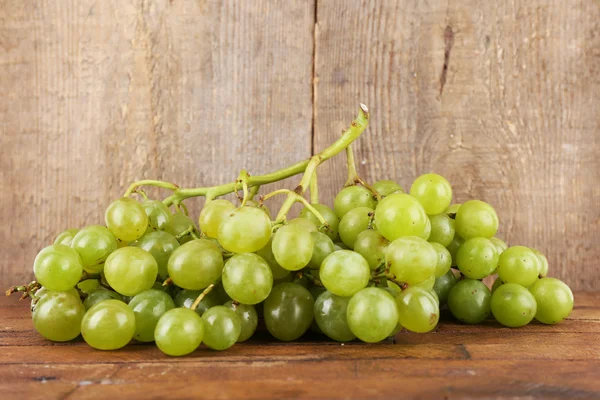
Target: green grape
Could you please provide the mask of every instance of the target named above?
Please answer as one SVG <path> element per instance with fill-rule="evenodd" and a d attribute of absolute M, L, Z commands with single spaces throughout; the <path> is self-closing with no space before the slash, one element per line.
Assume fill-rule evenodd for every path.
<path fill-rule="evenodd" d="M 320 279 L 326 289 L 336 295 L 348 297 L 353 295 L 360 290 L 366 287 L 369 281 L 370 275 L 370 270 L 368 262 L 359 254 L 349 250 L 339 250 L 326 257 L 321 266 L 320 271 Z"/>
<path fill-rule="evenodd" d="M 272 245 L 273 254 L 278 264 L 285 269 L 292 271 L 296 271 L 301 269 L 307 265 L 311 259 L 314 248 L 314 238 L 309 230 L 301 225 L 295 224 L 293 225 L 287 225 L 280 227 L 273 236 Z M 307 218 L 303 220 L 308 222 Z"/>
<path fill-rule="evenodd" d="M 448 250 L 450 253 L 452 260 L 452 266 L 456 266 L 457 256 L 458 251 L 460 247 L 464 242 L 465 240 L 462 238 L 457 234 L 455 234 L 455 235 L 450 244 L 450 245 L 446 246 Z"/>
<path fill-rule="evenodd" d="M 176 285 L 185 289 L 197 290 L 205 288 L 216 280 L 221 276 L 224 264 L 223 258 L 222 254 L 217 245 L 210 241 L 205 239 L 197 239 L 184 244 L 174 250 L 168 261 L 168 272 L 169 276 Z"/>
<path fill-rule="evenodd" d="M 166 312 L 176 307 L 172 298 L 167 293 L 155 289 L 151 289 L 135 295 L 128 304 L 134 313 L 135 317 L 135 331 L 134 338 L 141 342 L 150 342 L 154 341 L 154 331 L 160 317 Z"/>
<path fill-rule="evenodd" d="M 41 285 L 52 291 L 66 291 L 75 287 L 81 277 L 83 270 L 82 260 L 77 251 L 65 245 L 59 244 L 53 244 L 42 249 L 38 254 L 35 259 L 33 268 L 36 279 Z"/>
<path fill-rule="evenodd" d="M 101 302 L 105 300 L 113 299 L 123 301 L 123 296 L 111 290 L 102 289 L 98 289 L 87 296 L 83 303 L 86 311 L 88 310 L 96 304 Z"/>
<path fill-rule="evenodd" d="M 199 217 L 199 224 L 201 231 L 209 237 L 213 238 L 217 238 L 220 225 L 225 218 L 236 209 L 235 205 L 228 200 L 220 199 L 209 201 L 203 208 Z"/>
<path fill-rule="evenodd" d="M 425 289 L 429 291 L 433 289 L 435 282 L 436 278 L 433 274 L 423 281 L 416 284 L 410 285 L 413 287 L 419 287 Z"/>
<path fill-rule="evenodd" d="M 509 247 L 508 246 L 503 240 L 496 237 L 493 237 L 489 239 L 495 245 L 498 255 L 499 255 L 505 250 Z"/>
<path fill-rule="evenodd" d="M 533 319 L 536 314 L 537 306 L 535 298 L 527 289 L 520 285 L 513 283 L 505 283 L 496 289 L 491 298 L 491 311 L 498 322 L 505 326 L 514 328 L 526 325 Z"/>
<path fill-rule="evenodd" d="M 456 214 L 455 219 L 455 227 L 456 231 L 462 238 L 467 239 L 475 237 L 479 237 L 490 238 L 494 236 L 498 230 L 499 222 L 497 214 L 493 207 L 487 203 L 477 200 L 471 200 L 462 204 Z"/>
<path fill-rule="evenodd" d="M 291 272 L 284 268 L 279 265 L 276 260 L 272 250 L 272 238 L 265 247 L 264 247 L 255 253 L 263 258 L 268 264 L 272 272 L 273 278 L 275 280 L 283 279 L 290 276 Z"/>
<path fill-rule="evenodd" d="M 567 285 L 558 279 L 552 278 L 542 278 L 535 282 L 529 289 L 536 301 L 537 305 L 537 310 L 535 315 L 535 319 L 544 324 L 556 324 L 567 318 L 573 309 L 574 303 L 573 293 Z"/>
<path fill-rule="evenodd" d="M 340 221 L 339 226 L 339 236 L 343 243 L 350 248 L 353 248 L 357 237 L 360 233 L 368 229 L 374 215 L 374 211 L 372 208 L 364 207 L 358 207 L 351 210 L 344 215 Z"/>
<path fill-rule="evenodd" d="M 440 301 L 439 297 L 436 291 L 432 288 L 433 289 L 428 290 L 428 294 L 429 292 L 434 298 L 438 305 L 438 309 L 440 306 L 439 301 Z"/>
<path fill-rule="evenodd" d="M 302 286 L 291 282 L 279 284 L 275 286 L 267 298 L 264 303 L 264 317 L 266 326 L 271 335 L 277 339 L 283 341 L 291 341 L 296 339 L 303 335 L 309 328 L 313 319 L 314 311 L 314 302 L 313 298 L 308 290 Z"/>
<path fill-rule="evenodd" d="M 365 342 L 372 343 L 378 342 L 388 337 L 395 329 L 398 323 L 398 308 L 393 297 L 383 289 L 374 287 L 371 287 L 360 290 L 348 301 L 346 314 L 348 326 L 353 334 L 361 340 Z"/>
<path fill-rule="evenodd" d="M 431 226 L 431 222 L 428 217 L 428 219 L 426 221 L 426 225 L 425 229 L 421 235 L 419 237 L 423 239 L 428 241 L 430 236 L 432 227 Z"/>
<path fill-rule="evenodd" d="M 397 284 L 390 280 L 387 280 L 387 287 L 383 288 L 395 298 L 399 295 L 398 294 L 402 291 L 401 287 Z"/>
<path fill-rule="evenodd" d="M 96 225 L 92 225 L 81 229 L 73 239 L 70 246 L 77 251 L 81 258 L 83 267 L 87 272 L 94 273 L 100 272 L 108 255 L 117 249 L 117 241 L 113 233 L 104 226 Z"/>
<path fill-rule="evenodd" d="M 85 309 L 78 295 L 71 292 L 57 292 L 48 290 L 44 293 L 40 293 L 41 298 L 37 302 L 33 311 L 32 318 L 35 329 L 46 339 L 58 342 L 62 342 L 71 340 L 77 337 L 81 331 L 81 322 L 85 313 Z"/>
<path fill-rule="evenodd" d="M 166 279 L 168 276 L 168 260 L 172 254 L 180 245 L 176 238 L 172 234 L 162 231 L 147 233 L 135 243 L 135 246 L 140 248 L 150 253 L 156 261 L 158 269 L 158 276 L 162 279 Z"/>
<path fill-rule="evenodd" d="M 455 217 L 455 216 L 459 209 L 462 204 L 450 204 L 446 210 L 443 212 L 452 218 L 453 220 Z"/>
<path fill-rule="evenodd" d="M 326 221 L 329 227 L 324 233 L 328 235 L 333 241 L 337 240 L 338 236 L 339 219 L 336 214 L 332 209 L 327 206 L 323 204 L 316 203 L 312 205 L 321 215 Z M 300 217 L 308 219 L 314 222 L 318 226 L 322 225 L 319 220 L 308 208 L 304 208 L 300 213 Z"/>
<path fill-rule="evenodd" d="M 68 246 L 70 246 L 73 239 L 78 232 L 80 230 L 76 229 L 67 229 L 59 234 L 56 238 L 53 244 L 62 244 Z"/>
<path fill-rule="evenodd" d="M 548 261 L 544 254 L 535 249 L 531 249 L 532 252 L 535 253 L 538 258 L 540 262 L 540 266 L 539 277 L 542 278 L 546 277 L 548 273 L 549 265 L 548 266 Z"/>
<path fill-rule="evenodd" d="M 204 296 L 200 302 L 196 307 L 195 312 L 201 316 L 205 312 L 209 309 L 216 306 L 221 305 L 224 303 L 217 293 L 216 288 L 215 288 Z M 191 308 L 191 307 L 197 298 L 204 290 L 193 290 L 183 289 L 175 296 L 174 303 L 176 307 L 180 307 Z"/>
<path fill-rule="evenodd" d="M 437 295 L 440 305 L 446 305 L 449 293 L 453 286 L 457 283 L 457 279 L 452 270 L 450 270 L 440 278 L 436 278 L 433 288 Z"/>
<path fill-rule="evenodd" d="M 327 291 L 327 289 L 321 286 L 317 286 L 317 285 L 311 283 L 307 288 L 311 294 L 313 298 L 313 299 L 317 299 L 321 294 Z M 310 273 L 317 273 L 316 276 L 317 280 L 319 278 L 318 271 L 313 271 Z"/>
<path fill-rule="evenodd" d="M 153 200 L 147 200 L 142 203 L 143 208 L 148 218 L 148 226 L 147 233 L 153 231 L 169 231 L 172 227 L 172 215 L 168 208 L 161 201 Z"/>
<path fill-rule="evenodd" d="M 184 244 L 195 239 L 190 233 L 182 236 L 183 232 L 187 231 L 192 228 L 194 234 L 198 235 L 199 233 L 192 219 L 186 215 L 182 213 L 177 213 L 172 215 L 171 227 L 166 231 L 176 237 L 180 244 Z"/>
<path fill-rule="evenodd" d="M 232 299 L 240 303 L 252 305 L 257 304 L 265 300 L 271 291 L 273 283 L 273 276 L 270 268 L 266 261 L 258 255 L 251 253 L 243 253 L 232 256 L 225 264 L 222 277 L 222 282 L 226 292 Z"/>
<path fill-rule="evenodd" d="M 266 213 L 259 209 L 254 207 L 245 206 L 237 209 L 232 212 L 224 219 L 219 228 L 218 235 L 219 242 L 225 250 L 236 253 L 253 252 L 258 251 L 266 245 L 271 237 L 271 223 L 269 218 Z"/>
<path fill-rule="evenodd" d="M 290 220 L 286 223 L 289 225 L 295 225 L 300 226 L 309 232 L 318 232 L 320 224 L 306 218 L 295 218 Z"/>
<path fill-rule="evenodd" d="M 463 275 L 471 279 L 482 279 L 492 274 L 498 265 L 499 261 L 499 257 L 494 243 L 485 238 L 478 237 L 468 239 L 459 247 L 456 258 L 456 264 Z"/>
<path fill-rule="evenodd" d="M 500 255 L 497 272 L 499 277 L 506 283 L 515 283 L 527 287 L 533 284 L 539 277 L 541 262 L 537 255 L 529 248 L 522 246 L 511 246 Z"/>
<path fill-rule="evenodd" d="M 320 267 L 324 259 L 330 254 L 334 252 L 334 245 L 330 237 L 325 234 L 321 232 L 312 232 L 311 234 L 314 240 L 314 248 L 311 259 L 307 266 L 309 269 L 313 269 L 318 270 Z"/>
<path fill-rule="evenodd" d="M 344 244 L 340 242 L 334 242 L 334 247 L 335 251 L 342 250 L 349 250 L 347 246 Z"/>
<path fill-rule="evenodd" d="M 250 305 L 240 304 L 230 301 L 226 303 L 225 302 L 224 306 L 234 311 L 238 317 L 241 324 L 241 328 L 239 336 L 237 340 L 238 343 L 243 342 L 249 339 L 253 335 L 256 330 L 258 323 L 258 316 L 254 306 Z"/>
<path fill-rule="evenodd" d="M 347 309 L 350 298 L 337 296 L 328 291 L 325 291 L 316 298 L 314 306 L 314 318 L 321 332 L 330 338 L 337 341 L 344 342 L 354 340 L 356 337 L 349 328 L 347 317 Z"/>
<path fill-rule="evenodd" d="M 372 194 L 369 190 L 362 186 L 350 186 L 342 189 L 336 196 L 334 202 L 334 210 L 336 215 L 340 219 L 352 209 L 360 207 L 366 207 L 374 209 L 376 204 Z"/>
<path fill-rule="evenodd" d="M 452 200 L 452 189 L 450 184 L 445 178 L 437 174 L 431 173 L 419 176 L 412 185 L 410 191 L 410 195 L 416 198 L 422 205 L 428 215 L 435 215 L 444 212 L 448 207 Z"/>
<path fill-rule="evenodd" d="M 237 342 L 241 333 L 241 322 L 236 312 L 229 308 L 224 306 L 218 306 L 210 308 L 202 316 L 204 324 L 204 336 L 203 340 L 206 346 L 214 350 L 224 350 L 229 348 Z"/>
<path fill-rule="evenodd" d="M 81 281 L 76 285 L 76 289 L 87 295 L 91 294 L 92 293 L 100 288 L 100 283 L 98 279 L 88 279 Z"/>
<path fill-rule="evenodd" d="M 428 278 L 435 275 L 438 261 L 438 255 L 435 249 L 429 242 L 417 237 L 402 237 L 391 242 L 387 248 L 385 255 L 386 265 L 389 266 L 390 271 L 398 281 L 407 283 L 413 285 L 422 282 Z"/>
<path fill-rule="evenodd" d="M 497 277 L 494 282 L 491 289 L 491 290 L 492 295 L 500 286 L 504 284 L 504 282 L 498 277 Z"/>
<path fill-rule="evenodd" d="M 385 197 L 397 192 L 404 192 L 403 188 L 399 184 L 394 181 L 390 180 L 379 180 L 373 184 L 373 188 L 380 196 Z"/>
<path fill-rule="evenodd" d="M 125 247 L 115 251 L 109 255 L 105 263 L 104 270 L 104 275 L 109 285 L 117 292 L 126 296 L 133 296 L 152 287 L 156 280 L 158 272 L 157 263 L 150 253 L 137 247 Z"/>
<path fill-rule="evenodd" d="M 365 230 L 358 235 L 354 244 L 354 251 L 362 255 L 367 261 L 372 271 L 384 262 L 385 256 L 385 250 L 389 244 L 389 241 L 382 236 L 377 230 Z"/>
<path fill-rule="evenodd" d="M 445 247 L 449 246 L 453 239 L 455 235 L 455 221 L 446 214 L 442 213 L 437 215 L 429 216 L 429 220 L 431 225 L 431 231 L 429 236 L 428 241 L 438 243 Z"/>
<path fill-rule="evenodd" d="M 476 324 L 485 320 L 489 315 L 491 310 L 490 305 L 491 299 L 491 295 L 490 291 L 484 283 L 478 280 L 470 279 L 463 279 L 455 284 L 449 293 L 447 301 L 448 306 L 454 317 L 462 322 L 470 324 Z"/>
<path fill-rule="evenodd" d="M 102 350 L 113 350 L 121 348 L 128 344 L 132 339 L 136 329 L 134 312 L 124 303 L 118 300 L 109 299 L 96 304 L 87 311 L 81 323 L 81 332 L 84 339 L 91 347 Z"/>
<path fill-rule="evenodd" d="M 260 204 L 259 202 L 253 200 L 249 200 L 246 202 L 246 206 L 250 207 L 254 207 L 259 209 L 262 210 L 271 220 L 271 212 L 269 208 L 264 204 Z"/>
<path fill-rule="evenodd" d="M 189 354 L 196 350 L 203 341 L 205 329 L 203 319 L 195 312 L 187 308 L 174 308 L 164 313 L 157 322 L 154 334 L 156 344 L 159 349 L 164 353 L 171 356 L 181 356 Z"/>
<path fill-rule="evenodd" d="M 379 232 L 387 239 L 391 241 L 404 236 L 413 236 L 424 237 L 427 232 L 428 221 L 428 217 L 424 209 L 417 199 L 409 195 L 401 193 L 397 193 L 389 196 L 380 201 L 375 211 L 375 224 Z"/>
<path fill-rule="evenodd" d="M 149 225 L 149 219 L 142 205 L 138 202 L 131 198 L 123 197 L 111 203 L 107 209 L 105 215 L 106 225 L 111 232 L 119 239 L 126 242 L 135 240 L 141 237 L 146 231 Z"/>
<path fill-rule="evenodd" d="M 398 316 L 400 324 L 405 328 L 410 331 L 421 333 L 429 332 L 435 328 L 439 319 L 439 304 L 435 297 L 428 291 L 422 288 L 416 287 L 409 287 L 400 293 L 396 299 L 398 307 Z"/>
<path fill-rule="evenodd" d="M 435 277 L 438 278 L 446 274 L 451 268 L 452 260 L 450 253 L 444 246 L 440 244 L 435 242 L 431 242 L 431 246 L 433 247 L 437 254 L 437 260 L 435 272 Z"/>

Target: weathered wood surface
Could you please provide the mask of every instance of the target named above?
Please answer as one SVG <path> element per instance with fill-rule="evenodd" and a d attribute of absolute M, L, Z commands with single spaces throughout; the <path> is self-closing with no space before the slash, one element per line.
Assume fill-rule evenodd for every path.
<path fill-rule="evenodd" d="M 433 170 L 445 174 L 454 186 L 456 199 L 481 198 L 497 207 L 502 223 L 500 235 L 510 242 L 533 246 L 548 254 L 552 274 L 565 280 L 576 289 L 600 290 L 600 271 L 595 266 L 600 254 L 600 162 L 598 158 L 600 70 L 600 2 L 581 0 L 566 2 L 507 0 L 492 2 L 314 0 L 297 2 L 259 0 L 250 2 L 206 0 L 42 1 L 0 0 L 0 193 L 0 286 L 29 279 L 30 266 L 37 251 L 65 228 L 101 222 L 105 207 L 133 180 L 145 177 L 171 180 L 190 187 L 233 180 L 242 167 L 255 174 L 269 171 L 306 157 L 333 141 L 356 113 L 358 101 L 368 104 L 372 111 L 371 126 L 355 148 L 364 179 L 396 178 L 407 189 L 416 175 Z M 321 167 L 322 200 L 330 204 L 345 175 L 342 157 Z M 195 216 L 201 202 L 192 201 Z"/>
<path fill-rule="evenodd" d="M 137 398 L 142 394 L 146 398 L 334 398 L 482 398 L 598 398 L 600 394 L 600 348 L 596 345 L 600 339 L 600 294 L 576 293 L 576 308 L 568 320 L 556 326 L 532 324 L 520 329 L 503 328 L 491 321 L 483 325 L 467 326 L 444 320 L 435 332 L 424 334 L 399 333 L 395 343 L 372 344 L 327 342 L 313 336 L 296 343 L 273 342 L 265 333 L 247 343 L 239 344 L 224 352 L 211 351 L 203 346 L 189 357 L 170 358 L 161 354 L 154 346 L 134 344 L 118 351 L 106 352 L 93 350 L 81 341 L 58 345 L 44 340 L 32 328 L 26 302 L 17 303 L 15 298 L 0 300 L 0 390 L 14 398 L 41 399 L 107 398 L 111 396 Z"/>

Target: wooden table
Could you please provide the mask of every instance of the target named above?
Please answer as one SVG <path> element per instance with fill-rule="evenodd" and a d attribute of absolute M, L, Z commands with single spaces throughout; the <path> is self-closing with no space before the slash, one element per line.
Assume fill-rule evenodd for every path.
<path fill-rule="evenodd" d="M 191 356 L 180 358 L 169 358 L 150 345 L 132 345 L 122 350 L 107 352 L 91 349 L 82 340 L 58 345 L 44 340 L 33 330 L 26 303 L 13 298 L 0 300 L 0 392 L 5 399 L 154 398 L 329 398 L 337 397 L 352 398 L 478 398 L 483 397 L 600 398 L 600 293 L 577 293 L 575 310 L 567 321 L 555 326 L 534 324 L 518 329 L 504 328 L 492 321 L 476 326 L 461 325 L 449 320 L 440 324 L 436 331 L 428 334 L 399 333 L 394 342 L 375 344 L 306 341 L 294 343 L 271 342 L 264 334 L 251 342 L 237 345 L 227 351 L 218 353 L 203 347 Z"/>

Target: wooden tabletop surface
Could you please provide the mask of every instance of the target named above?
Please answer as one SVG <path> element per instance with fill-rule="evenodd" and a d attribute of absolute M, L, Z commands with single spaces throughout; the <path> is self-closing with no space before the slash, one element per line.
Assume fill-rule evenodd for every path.
<path fill-rule="evenodd" d="M 245 398 L 250 399 L 283 398 L 504 398 L 527 397 L 577 399 L 582 398 L 600 398 L 600 293 L 575 293 L 575 309 L 569 319 L 556 326 L 546 326 L 534 323 L 519 329 L 504 328 L 492 321 L 471 327 L 446 320 L 434 332 L 427 334 L 400 333 L 393 342 L 375 344 L 353 343 L 344 344 L 310 339 L 301 342 L 283 343 L 272 341 L 265 334 L 223 352 L 216 352 L 203 347 L 190 356 L 179 358 L 168 358 L 152 345 L 133 344 L 121 350 L 109 352 L 94 350 L 80 340 L 64 344 L 57 344 L 44 340 L 33 330 L 27 301 L 18 302 L 14 297 L 0 299 L 0 393 L 7 399 L 172 398 Z"/>

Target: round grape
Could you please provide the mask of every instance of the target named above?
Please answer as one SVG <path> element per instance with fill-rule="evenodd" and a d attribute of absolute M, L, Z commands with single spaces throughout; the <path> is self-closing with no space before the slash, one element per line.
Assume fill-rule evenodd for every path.
<path fill-rule="evenodd" d="M 496 269 L 499 262 L 499 258 L 496 247 L 489 239 L 477 237 L 468 239 L 459 247 L 456 259 L 456 263 L 462 274 L 471 279 L 482 279 L 492 274 Z"/>
<path fill-rule="evenodd" d="M 462 238 L 467 239 L 475 237 L 479 237 L 490 238 L 494 236 L 498 230 L 499 222 L 497 214 L 493 207 L 487 203 L 477 200 L 471 200 L 462 204 L 456 213 L 455 222 L 455 227 L 456 231 Z"/>
<path fill-rule="evenodd" d="M 168 273 L 173 282 L 178 286 L 185 289 L 197 290 L 205 288 L 209 285 L 217 280 L 222 274 L 224 263 L 222 254 L 217 245 L 210 241 L 205 239 L 197 239 L 184 244 L 174 250 L 168 261 Z"/>
<path fill-rule="evenodd" d="M 320 273 L 320 277 L 321 281 L 327 290 L 339 296 L 351 296 L 368 285 L 370 274 L 370 270 L 368 262 L 359 254 L 348 250 L 339 250 L 326 257 L 321 266 Z"/>
<path fill-rule="evenodd" d="M 142 205 L 138 202 L 131 198 L 124 197 L 111 203 L 107 209 L 105 215 L 106 225 L 111 232 L 119 239 L 126 242 L 135 240 L 141 237 L 146 231 L 149 225 L 149 219 Z"/>
<path fill-rule="evenodd" d="M 168 276 L 168 260 L 172 254 L 180 245 L 176 238 L 172 234 L 162 231 L 147 233 L 135 243 L 135 246 L 140 248 L 150 253 L 156 261 L 158 269 L 158 276 L 162 279 L 166 279 Z"/>
<path fill-rule="evenodd" d="M 398 309 L 394 299 L 390 294 L 381 288 L 369 287 L 361 290 L 354 295 L 348 303 L 346 316 L 351 332 L 364 342 L 373 343 L 378 342 L 388 337 L 396 327 L 398 323 Z"/>
<path fill-rule="evenodd" d="M 428 291 L 422 288 L 416 287 L 409 287 L 400 293 L 396 299 L 398 306 L 398 315 L 400 324 L 409 331 L 420 333 L 428 332 L 434 329 L 437 325 L 439 318 L 439 304 L 435 297 Z"/>
<path fill-rule="evenodd" d="M 267 245 L 260 250 L 255 253 L 263 258 L 268 264 L 271 269 L 274 280 L 282 279 L 290 276 L 291 272 L 284 268 L 279 265 L 276 260 L 272 250 L 272 238 L 267 244 Z"/>
<path fill-rule="evenodd" d="M 446 274 L 451 268 L 452 260 L 450 253 L 445 247 L 440 244 L 435 242 L 431 242 L 432 247 L 433 247 L 437 254 L 437 262 L 435 272 L 435 277 L 438 278 Z"/>
<path fill-rule="evenodd" d="M 499 277 L 506 283 L 515 283 L 527 287 L 533 284 L 538 278 L 540 271 L 540 261 L 537 255 L 527 247 L 521 246 L 511 246 L 500 255 L 497 272 Z"/>
<path fill-rule="evenodd" d="M 547 258 L 546 258 L 544 254 L 535 249 L 531 249 L 531 251 L 535 253 L 538 258 L 540 262 L 540 266 L 539 277 L 543 278 L 547 276 L 549 267 Z"/>
<path fill-rule="evenodd" d="M 243 342 L 249 339 L 253 335 L 256 330 L 258 323 L 258 316 L 254 306 L 236 303 L 230 301 L 224 304 L 225 307 L 229 308 L 235 312 L 239 319 L 241 324 L 241 330 L 239 336 L 237 340 L 238 343 Z"/>
<path fill-rule="evenodd" d="M 491 295 L 490 291 L 484 283 L 478 280 L 468 279 L 463 279 L 455 284 L 450 291 L 448 296 L 447 303 L 450 310 L 454 317 L 462 322 L 470 324 L 476 324 L 482 322 L 489 316 L 491 309 L 490 305 L 491 299 Z"/>
<path fill-rule="evenodd" d="M 326 221 L 329 227 L 324 233 L 328 235 L 331 239 L 333 241 L 337 240 L 338 236 L 339 219 L 333 210 L 327 206 L 323 204 L 316 203 L 312 205 L 321 215 Z M 299 217 L 304 218 L 311 220 L 316 226 L 320 226 L 321 224 L 317 217 L 307 208 L 304 208 L 301 212 Z"/>
<path fill-rule="evenodd" d="M 123 301 L 123 296 L 111 290 L 107 290 L 102 288 L 95 291 L 89 294 L 85 299 L 83 303 L 86 311 L 88 310 L 96 304 L 105 300 L 113 299 Z"/>
<path fill-rule="evenodd" d="M 62 244 L 68 246 L 70 246 L 73 239 L 78 232 L 80 230 L 76 229 L 67 229 L 59 234 L 56 238 L 53 244 Z"/>
<path fill-rule="evenodd" d="M 58 342 L 62 342 L 71 340 L 77 337 L 81 331 L 81 322 L 85 313 L 85 309 L 78 295 L 71 292 L 61 292 L 47 291 L 44 293 L 40 293 L 41 298 L 36 303 L 32 316 L 35 329 L 46 339 Z"/>
<path fill-rule="evenodd" d="M 250 253 L 235 254 L 226 262 L 223 270 L 222 281 L 226 292 L 232 299 L 244 304 L 254 305 L 259 303 L 266 299 L 272 289 L 273 283 L 273 276 L 270 268 L 266 261 L 256 254 Z"/>
<path fill-rule="evenodd" d="M 135 317 L 135 331 L 134 338 L 139 341 L 144 342 L 150 342 L 154 341 L 154 331 L 160 317 L 166 312 L 176 307 L 175 306 L 173 299 L 166 293 L 159 290 L 151 289 L 140 293 L 133 297 L 128 304 L 134 313 Z"/>
<path fill-rule="evenodd" d="M 395 276 L 396 280 L 410 284 L 416 284 L 422 282 L 428 278 L 435 275 L 438 259 L 438 255 L 436 251 L 430 243 L 418 237 L 402 237 L 391 242 L 386 250 L 385 259 L 391 273 Z"/>
<path fill-rule="evenodd" d="M 350 298 L 337 296 L 328 291 L 325 291 L 316 298 L 314 308 L 314 318 L 320 330 L 331 339 L 342 342 L 354 340 L 356 337 L 349 328 L 347 317 L 347 309 Z"/>
<path fill-rule="evenodd" d="M 367 261 L 372 271 L 384 262 L 385 258 L 385 250 L 389 244 L 389 241 L 382 236 L 377 230 L 365 230 L 358 235 L 354 244 L 354 251 L 362 255 Z"/>
<path fill-rule="evenodd" d="M 373 188 L 380 196 L 385 197 L 397 192 L 404 192 L 402 187 L 394 181 L 390 180 L 380 180 L 373 183 Z"/>
<path fill-rule="evenodd" d="M 182 236 L 183 232 L 187 231 L 192 227 L 194 234 L 198 235 L 198 231 L 192 219 L 186 215 L 182 213 L 177 213 L 172 215 L 171 226 L 167 232 L 171 234 L 178 239 L 177 239 L 180 244 L 184 244 L 194 239 L 192 235 L 188 233 L 188 234 Z"/>
<path fill-rule="evenodd" d="M 216 306 L 221 305 L 225 302 L 218 296 L 217 289 L 216 287 L 203 297 L 200 302 L 196 307 L 195 312 L 201 316 L 205 312 L 209 309 Z M 191 290 L 183 289 L 175 296 L 174 303 L 176 307 L 181 307 L 190 308 L 198 297 L 204 290 Z"/>
<path fill-rule="evenodd" d="M 353 248 L 357 237 L 362 232 L 368 229 L 373 217 L 374 211 L 372 208 L 364 207 L 358 207 L 351 210 L 344 215 L 340 221 L 339 226 L 339 236 L 343 243 L 350 248 Z"/>
<path fill-rule="evenodd" d="M 273 236 L 272 247 L 273 254 L 278 264 L 285 269 L 292 271 L 296 271 L 301 269 L 307 265 L 310 261 L 314 250 L 314 238 L 309 230 L 300 225 L 295 224 L 293 225 L 287 225 L 280 227 Z M 306 218 L 301 220 L 308 221 Z"/>
<path fill-rule="evenodd" d="M 452 288 L 458 281 L 452 270 L 449 270 L 446 274 L 441 277 L 436 278 L 433 289 L 437 295 L 440 305 L 446 305 L 449 293 Z"/>
<path fill-rule="evenodd" d="M 498 255 L 499 255 L 508 248 L 508 246 L 503 240 L 496 237 L 493 237 L 489 239 L 495 245 Z"/>
<path fill-rule="evenodd" d="M 416 198 L 423 206 L 428 215 L 435 215 L 444 212 L 450 204 L 452 199 L 452 189 L 450 183 L 443 177 L 437 174 L 431 173 L 419 176 L 414 182 L 410 190 L 410 195 Z"/>
<path fill-rule="evenodd" d="M 171 229 L 172 225 L 172 215 L 168 208 L 161 201 L 153 200 L 147 200 L 142 203 L 143 208 L 148 218 L 148 232 L 155 231 L 166 231 Z"/>
<path fill-rule="evenodd" d="M 219 242 L 225 250 L 236 253 L 253 252 L 260 250 L 268 243 L 271 236 L 271 223 L 269 218 L 265 212 L 258 208 L 245 206 L 237 209 L 232 212 L 224 219 L 219 228 L 218 235 Z"/>
<path fill-rule="evenodd" d="M 537 306 L 535 298 L 527 289 L 520 285 L 513 283 L 505 283 L 496 289 L 492 296 L 491 303 L 491 311 L 498 322 L 505 326 L 514 328 L 526 325 L 533 319 L 536 314 Z"/>
<path fill-rule="evenodd" d="M 442 213 L 437 215 L 429 216 L 429 220 L 431 224 L 431 231 L 429 236 L 428 241 L 438 243 L 445 247 L 447 247 L 452 241 L 455 235 L 455 221 L 446 214 Z"/>
<path fill-rule="evenodd" d="M 104 350 L 113 350 L 121 348 L 130 342 L 135 332 L 135 315 L 128 305 L 118 300 L 106 300 L 96 304 L 87 311 L 81 323 L 81 332 L 84 339 L 89 345 L 97 349 Z"/>
<path fill-rule="evenodd" d="M 141 292 L 152 288 L 156 280 L 158 272 L 157 264 L 153 256 L 146 251 L 136 247 L 124 247 L 117 250 L 110 254 L 105 263 L 104 271 L 104 275 L 109 285 L 117 292 L 126 296 L 133 296 Z"/>
<path fill-rule="evenodd" d="M 110 230 L 103 226 L 97 225 L 93 225 L 81 229 L 73 239 L 70 246 L 75 249 L 79 254 L 81 258 L 83 267 L 86 271 L 93 273 L 100 272 L 108 255 L 117 249 L 117 242 L 116 238 Z"/>
<path fill-rule="evenodd" d="M 491 293 L 493 294 L 497 289 L 499 287 L 505 283 L 498 277 L 497 277 L 494 282 L 491 289 Z"/>
<path fill-rule="evenodd" d="M 271 335 L 277 339 L 283 341 L 291 341 L 296 339 L 303 335 L 310 326 L 313 319 L 314 301 L 309 291 L 305 288 L 297 284 L 289 282 L 276 285 L 264 303 L 264 317 L 266 326 Z"/>
<path fill-rule="evenodd" d="M 352 209 L 360 207 L 366 207 L 374 209 L 376 204 L 372 194 L 369 190 L 362 186 L 350 186 L 342 189 L 336 196 L 334 202 L 334 210 L 338 218 L 341 218 Z"/>
<path fill-rule="evenodd" d="M 158 348 L 164 353 L 171 356 L 181 356 L 189 354 L 196 350 L 201 343 L 204 337 L 204 323 L 201 317 L 193 311 L 187 308 L 174 308 L 164 313 L 159 319 L 154 332 L 155 341 Z"/>
<path fill-rule="evenodd" d="M 380 201 L 375 211 L 375 224 L 379 232 L 387 239 L 391 241 L 404 236 L 412 236 L 425 237 L 427 232 L 428 223 L 429 219 L 422 205 L 413 197 L 409 195 L 400 193 L 396 193 L 389 196 Z"/>
<path fill-rule="evenodd" d="M 241 322 L 237 314 L 230 308 L 223 306 L 218 306 L 210 308 L 202 316 L 204 324 L 204 336 L 203 340 L 206 346 L 214 350 L 224 350 L 229 348 L 237 342 L 241 332 Z"/>
<path fill-rule="evenodd" d="M 529 289 L 536 301 L 537 305 L 537 310 L 535 315 L 535 319 L 544 324 L 556 324 L 567 318 L 573 309 L 574 303 L 573 293 L 567 285 L 558 279 L 552 278 L 542 278 L 535 282 Z"/>
<path fill-rule="evenodd" d="M 209 237 L 217 239 L 220 226 L 224 219 L 236 209 L 235 205 L 228 200 L 220 199 L 209 201 L 203 208 L 199 217 L 199 224 L 201 231 Z"/>
<path fill-rule="evenodd" d="M 269 208 L 264 204 L 262 204 L 254 200 L 249 200 L 246 202 L 246 206 L 250 207 L 254 207 L 259 209 L 262 210 L 271 220 L 271 212 Z"/>
<path fill-rule="evenodd" d="M 320 224 L 318 222 L 314 222 L 314 221 L 306 218 L 302 218 L 298 217 L 300 218 L 295 218 L 288 221 L 287 224 L 290 225 L 294 225 L 299 226 L 309 232 L 318 232 Z"/>
<path fill-rule="evenodd" d="M 38 254 L 35 259 L 33 268 L 36 279 L 41 285 L 52 291 L 66 291 L 75 287 L 81 277 L 83 270 L 82 261 L 77 251 L 65 245 L 59 244 L 53 244 L 42 249 Z"/>
<path fill-rule="evenodd" d="M 320 267 L 324 259 L 330 254 L 334 252 L 334 245 L 331 239 L 325 234 L 321 232 L 312 232 L 311 234 L 314 240 L 314 248 L 311 259 L 307 266 L 309 269 L 313 269 L 318 270 Z"/>

